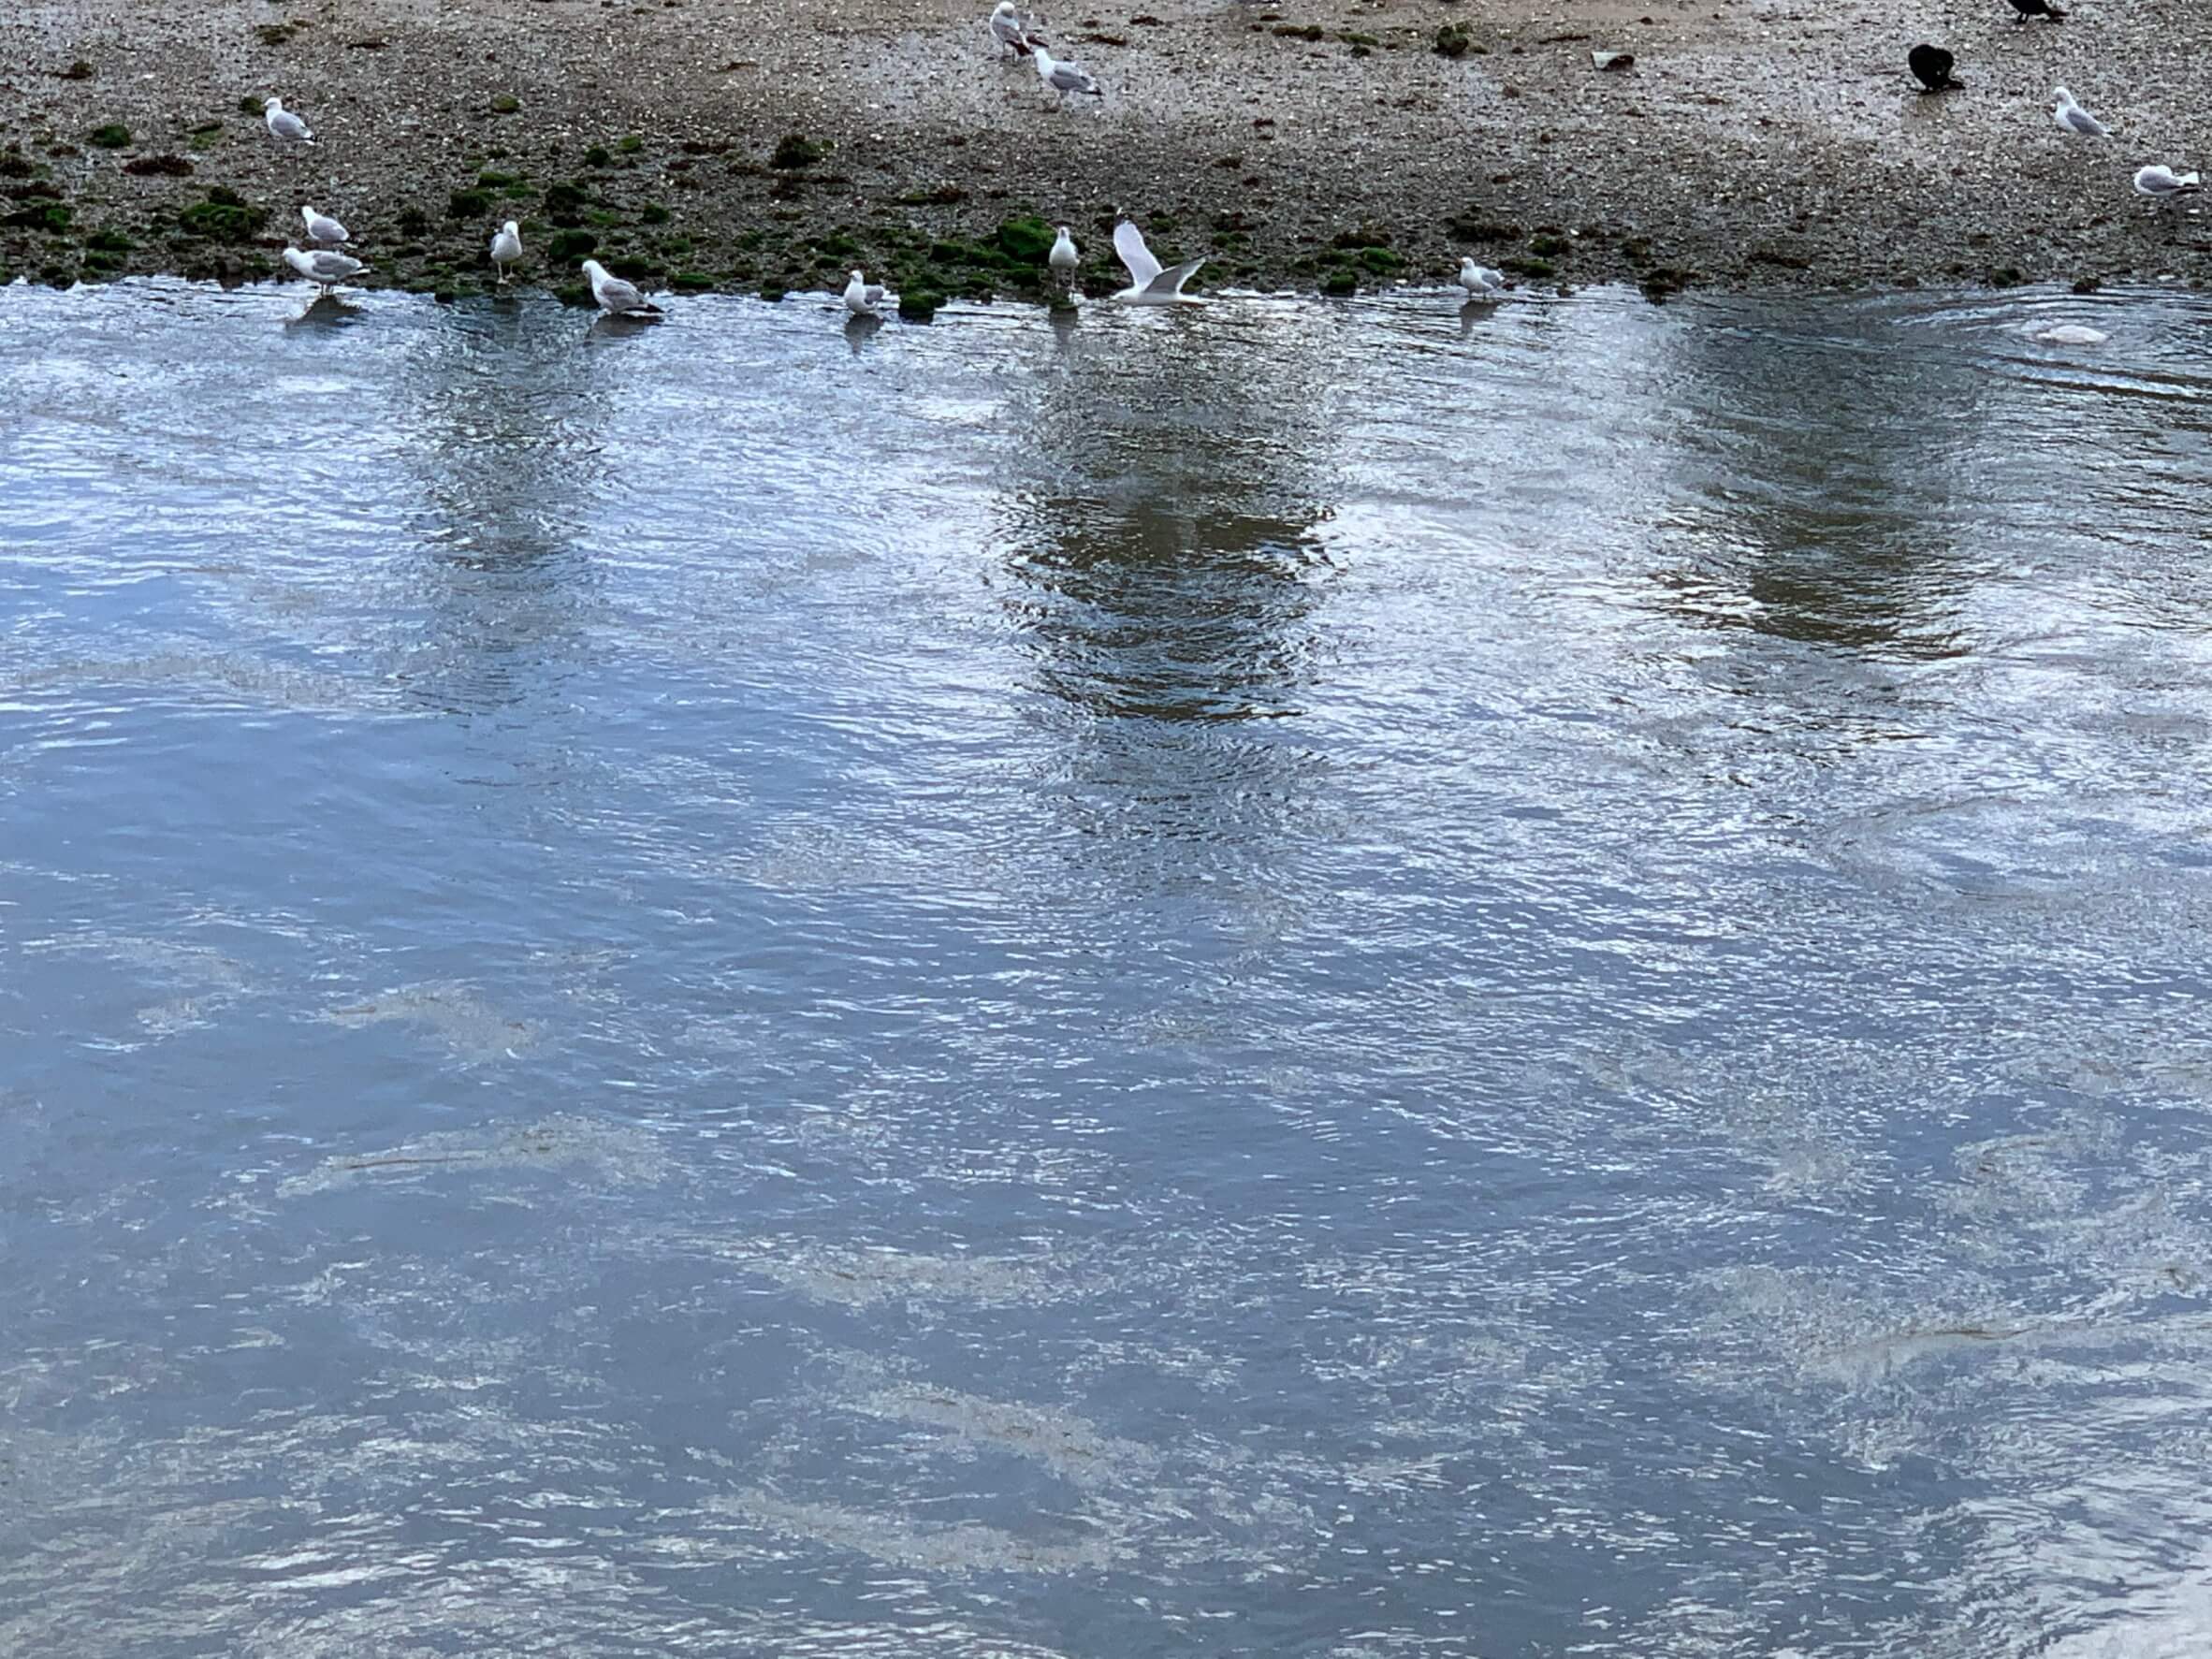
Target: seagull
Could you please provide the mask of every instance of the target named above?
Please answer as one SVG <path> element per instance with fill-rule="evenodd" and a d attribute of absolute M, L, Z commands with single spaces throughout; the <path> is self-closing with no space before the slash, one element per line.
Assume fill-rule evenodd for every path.
<path fill-rule="evenodd" d="M 2200 188 L 2200 175 L 2195 171 L 2178 175 L 2165 165 L 2150 165 L 2138 169 L 2132 177 L 2132 187 L 2136 194 L 2159 201 L 2168 200 L 2179 196 L 2197 192 Z"/>
<path fill-rule="evenodd" d="M 880 315 L 880 308 L 887 297 L 883 285 L 866 284 L 862 270 L 854 269 L 850 274 L 849 283 L 843 293 L 843 302 L 847 311 L 854 316 L 874 317 Z"/>
<path fill-rule="evenodd" d="M 1031 46 L 1031 54 L 1040 77 L 1048 87 L 1059 93 L 1063 107 L 1070 94 L 1103 96 L 1102 90 L 1091 76 L 1077 65 L 1054 59 L 1041 44 Z"/>
<path fill-rule="evenodd" d="M 1026 55 L 1031 50 L 1026 30 L 1014 0 L 999 0 L 989 19 L 989 27 L 997 42 L 1010 49 L 1016 55 Z"/>
<path fill-rule="evenodd" d="M 2048 0 L 2009 0 L 2017 14 L 2016 22 L 2024 23 L 2030 17 L 2045 17 L 2055 22 L 2064 20 L 2068 13 L 2048 4 Z"/>
<path fill-rule="evenodd" d="M 1951 72 L 1955 62 L 1953 52 L 1926 43 L 1913 47 L 1908 54 L 1908 66 L 1927 93 L 1963 89 L 1964 83 L 1954 79 Z"/>
<path fill-rule="evenodd" d="M 1051 269 L 1064 281 L 1071 279 L 1080 262 L 1080 256 L 1068 226 L 1056 226 L 1056 237 L 1048 256 L 1048 263 Z"/>
<path fill-rule="evenodd" d="M 489 249 L 489 258 L 498 269 L 498 281 L 503 285 L 508 278 L 508 268 L 522 257 L 522 245 L 517 223 L 509 220 L 493 237 Z"/>
<path fill-rule="evenodd" d="M 2056 88 L 2056 103 L 2053 114 L 2054 122 L 2061 130 L 2071 134 L 2095 138 L 2110 138 L 2109 129 L 2081 107 L 2068 89 L 2062 85 Z"/>
<path fill-rule="evenodd" d="M 1112 296 L 1116 302 L 1134 305 L 1200 304 L 1204 302 L 1181 293 L 1186 282 L 1207 262 L 1203 257 L 1165 269 L 1150 252 L 1139 229 L 1127 220 L 1118 224 L 1113 234 L 1114 250 L 1131 276 L 1131 286 Z"/>
<path fill-rule="evenodd" d="M 299 275 L 314 283 L 326 293 L 370 269 L 366 264 L 346 255 L 332 250 L 321 249 L 307 254 L 295 247 L 287 247 L 282 255 L 286 264 Z"/>
<path fill-rule="evenodd" d="M 314 136 L 308 124 L 295 112 L 284 110 L 278 97 L 270 96 L 264 105 L 265 124 L 271 136 L 282 142 L 314 143 Z"/>
<path fill-rule="evenodd" d="M 321 213 L 310 205 L 301 209 L 302 217 L 310 240 L 324 246 L 337 246 L 344 243 L 350 240 L 346 227 L 338 221 Z"/>
<path fill-rule="evenodd" d="M 580 267 L 589 284 L 593 298 L 602 310 L 610 315 L 620 317 L 659 317 L 663 314 L 661 308 L 649 302 L 636 286 L 630 282 L 611 276 L 597 260 L 586 259 Z"/>
<path fill-rule="evenodd" d="M 1471 300 L 1500 298 L 1506 290 L 1506 283 L 1504 274 L 1499 270 L 1480 265 L 1472 256 L 1463 257 L 1457 280 Z"/>

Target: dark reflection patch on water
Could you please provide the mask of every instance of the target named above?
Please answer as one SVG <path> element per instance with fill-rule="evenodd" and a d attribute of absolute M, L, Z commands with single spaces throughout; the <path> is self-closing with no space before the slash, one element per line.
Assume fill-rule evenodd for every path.
<path fill-rule="evenodd" d="M 1462 313 L 1430 296 L 1330 308 L 1236 298 L 1186 316 L 955 310 L 933 327 L 845 331 L 826 308 L 695 300 L 660 328 L 612 334 L 535 300 L 467 308 L 129 284 L 0 296 L 0 1652 L 166 1654 L 1641 1655 L 2182 1654 L 2212 1639 L 2203 1546 L 2212 1230 L 2205 1191 L 2208 639 L 2198 505 L 2212 476 L 2202 304 L 2162 293 L 1668 306 L 1595 295 Z M 2105 329 L 2100 347 L 2034 338 L 2068 320 Z"/>

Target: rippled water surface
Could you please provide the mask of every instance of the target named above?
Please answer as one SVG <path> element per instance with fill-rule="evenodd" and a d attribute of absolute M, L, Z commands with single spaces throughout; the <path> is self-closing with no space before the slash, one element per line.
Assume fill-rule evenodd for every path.
<path fill-rule="evenodd" d="M 297 295 L 136 286 L 0 298 L 0 1651 L 33 1655 L 2184 1655 L 2212 1644 L 2212 1030 L 2211 308 L 2155 294 L 1666 308 L 1595 294 L 1463 317 L 1435 298 L 1329 309 L 1251 298 L 1174 315 L 975 311 L 851 335 L 820 304 L 693 300 L 660 329 L 616 336 L 542 301 L 449 310 L 391 295 L 300 315 Z M 2032 340 L 2063 321 L 2108 331 L 2094 347 Z"/>

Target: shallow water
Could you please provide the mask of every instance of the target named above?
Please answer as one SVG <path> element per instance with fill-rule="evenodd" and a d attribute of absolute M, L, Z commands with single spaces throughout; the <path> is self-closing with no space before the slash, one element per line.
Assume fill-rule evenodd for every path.
<path fill-rule="evenodd" d="M 2212 1214 L 2207 1214 L 2212 714 L 2212 307 L 2158 294 L 1652 307 L 1603 293 L 1469 316 L 1424 297 L 1328 308 L 1252 298 L 1180 315 L 977 311 L 853 335 L 819 302 L 688 301 L 662 328 L 617 336 L 541 301 L 448 310 L 385 294 L 301 316 L 296 294 L 138 285 L 0 296 L 0 1652 L 88 1655 L 1928 1655 L 2198 1653 L 2212 1636 Z M 2022 332 L 2072 320 L 2111 339 L 2053 347 Z"/>

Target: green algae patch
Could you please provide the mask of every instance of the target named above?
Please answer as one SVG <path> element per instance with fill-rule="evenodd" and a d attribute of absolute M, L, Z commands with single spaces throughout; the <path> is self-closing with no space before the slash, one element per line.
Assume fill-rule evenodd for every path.
<path fill-rule="evenodd" d="M 1026 265 L 1041 265 L 1045 261 L 1055 240 L 1055 231 L 1043 219 L 1033 216 L 1019 216 L 1005 220 L 998 226 L 995 238 L 997 248 L 1009 259 Z"/>
<path fill-rule="evenodd" d="M 218 186 L 210 190 L 205 199 L 183 210 L 177 216 L 178 226 L 187 235 L 205 240 L 248 242 L 257 236 L 269 219 L 269 209 L 253 205 L 229 188 Z"/>

